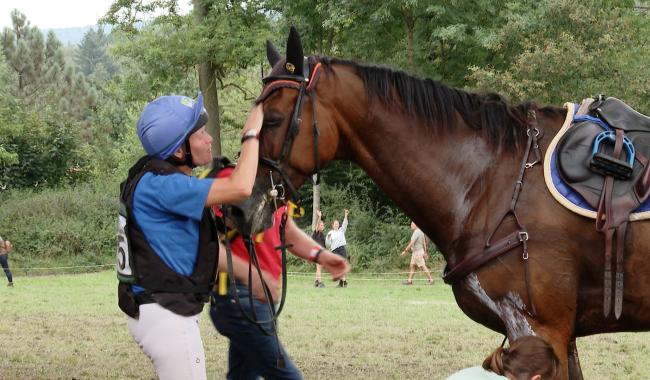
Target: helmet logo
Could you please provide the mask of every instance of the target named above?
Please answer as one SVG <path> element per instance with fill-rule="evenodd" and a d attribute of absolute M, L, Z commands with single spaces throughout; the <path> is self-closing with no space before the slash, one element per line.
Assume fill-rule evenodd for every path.
<path fill-rule="evenodd" d="M 295 66 L 291 63 L 290 62 L 286 62 L 285 67 L 288 72 L 292 74 L 293 74 L 295 70 Z"/>
<path fill-rule="evenodd" d="M 182 97 L 180 101 L 180 103 L 188 107 L 193 108 L 194 104 L 194 100 L 188 97 Z"/>

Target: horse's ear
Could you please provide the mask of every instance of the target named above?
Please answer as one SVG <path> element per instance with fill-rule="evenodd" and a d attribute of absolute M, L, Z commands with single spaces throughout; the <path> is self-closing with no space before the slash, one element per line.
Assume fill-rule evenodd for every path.
<path fill-rule="evenodd" d="M 289 74 L 301 76 L 303 75 L 303 61 L 304 57 L 303 50 L 301 43 L 300 37 L 296 29 L 292 26 L 290 30 L 289 36 L 287 42 L 287 49 L 285 69 Z"/>
<path fill-rule="evenodd" d="M 275 66 L 277 62 L 281 60 L 281 57 L 279 53 L 275 47 L 270 40 L 266 40 L 266 50 L 267 58 L 272 68 L 273 67 Z"/>

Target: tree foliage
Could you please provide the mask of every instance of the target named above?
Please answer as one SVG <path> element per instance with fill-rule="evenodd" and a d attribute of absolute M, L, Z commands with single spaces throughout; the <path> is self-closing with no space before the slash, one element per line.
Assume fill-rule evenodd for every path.
<path fill-rule="evenodd" d="M 648 16 L 637 11 L 630 2 L 603 2 L 597 1 L 577 3 L 565 0 L 547 0 L 528 4 L 508 3 L 504 12 L 504 23 L 502 27 L 494 30 L 490 50 L 496 58 L 489 65 L 473 66 L 468 76 L 478 87 L 499 91 L 515 99 L 536 99 L 543 102 L 560 104 L 566 101 L 578 101 L 583 98 L 603 93 L 621 98 L 645 111 L 650 111 L 650 100 L 647 95 L 650 77 L 647 64 L 650 58 L 650 52 L 645 48 L 650 42 Z"/>
<path fill-rule="evenodd" d="M 196 1 L 197 5 L 208 12 L 199 20 L 189 16 L 178 16 L 176 1 L 154 1 L 145 4 L 139 1 L 118 0 L 114 3 L 104 20 L 122 31 L 116 41 L 115 54 L 130 58 L 140 69 L 141 78 L 134 78 L 144 85 L 138 87 L 142 91 L 136 95 L 141 98 L 151 99 L 173 89 L 189 95 L 196 92 L 197 73 L 196 69 L 197 65 L 208 62 L 215 78 L 206 86 L 220 90 L 227 86 L 227 77 L 262 61 L 263 53 L 262 49 L 264 38 L 268 36 L 268 21 L 257 1 L 236 2 L 223 0 L 206 0 Z M 155 11 L 160 11 L 164 14 L 149 22 L 144 22 L 142 16 Z M 214 133 L 220 133 L 219 125 Z M 184 88 L 179 88 L 177 84 L 182 84 Z"/>
<path fill-rule="evenodd" d="M 3 95 L 0 100 L 0 162 L 2 166 L 0 173 L 0 185 L 2 189 L 51 186 L 72 182 L 84 177 L 84 167 L 87 157 L 83 152 L 80 130 L 83 123 L 93 111 L 95 91 L 88 86 L 84 78 L 74 73 L 72 67 L 66 66 L 60 41 L 50 32 L 45 39 L 37 27 L 31 27 L 25 16 L 17 11 L 12 11 L 13 28 L 5 28 L 3 32 L 0 65 L 0 87 Z"/>
<path fill-rule="evenodd" d="M 78 68 L 84 75 L 88 76 L 92 75 L 101 76 L 101 81 L 106 82 L 112 78 L 117 72 L 117 66 L 107 52 L 107 48 L 110 41 L 109 36 L 105 34 L 104 29 L 100 27 L 96 29 L 91 29 L 84 35 L 75 52 L 74 60 Z"/>
<path fill-rule="evenodd" d="M 2 44 L 8 67 L 15 72 L 15 82 L 11 89 L 11 93 L 23 101 L 25 105 L 38 109 L 49 106 L 57 107 L 59 113 L 64 112 L 75 118 L 83 118 L 89 115 L 88 110 L 95 106 L 96 98 L 96 91 L 86 82 L 84 77 L 74 73 L 72 67 L 66 65 L 61 43 L 51 30 L 45 39 L 39 29 L 30 25 L 25 16 L 15 9 L 11 15 L 13 28 L 4 28 L 2 35 Z"/>

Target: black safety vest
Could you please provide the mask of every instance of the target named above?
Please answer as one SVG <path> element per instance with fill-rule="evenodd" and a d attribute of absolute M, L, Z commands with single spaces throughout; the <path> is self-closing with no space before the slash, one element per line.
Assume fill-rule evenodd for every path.
<path fill-rule="evenodd" d="M 133 199 L 138 182 L 145 173 L 150 172 L 160 175 L 169 175 L 175 173 L 181 173 L 178 168 L 165 161 L 147 156 L 140 159 L 129 171 L 128 178 L 120 186 L 120 201 L 126 208 L 126 227 L 134 279 L 129 283 L 122 278 L 118 286 L 118 304 L 122 311 L 136 319 L 139 314 L 139 305 L 130 287 L 134 283 L 144 288 L 147 295 L 161 306 L 175 313 L 186 316 L 196 315 L 202 311 L 204 303 L 208 301 L 208 294 L 214 283 L 218 258 L 218 240 L 214 215 L 210 206 L 204 209 L 200 225 L 197 263 L 193 273 L 187 277 L 169 268 L 149 245 L 143 232 L 137 224 L 132 212 Z"/>

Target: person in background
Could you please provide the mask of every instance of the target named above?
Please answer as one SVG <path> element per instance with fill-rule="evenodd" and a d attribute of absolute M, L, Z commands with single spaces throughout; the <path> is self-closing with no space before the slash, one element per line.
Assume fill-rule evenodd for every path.
<path fill-rule="evenodd" d="M 524 336 L 514 341 L 509 348 L 499 347 L 485 359 L 482 365 L 462 370 L 450 376 L 446 380 L 493 379 L 524 380 L 554 380 L 559 378 L 559 360 L 551 346 L 538 336 Z"/>
<path fill-rule="evenodd" d="M 302 374 L 289 357 L 277 337 L 276 324 L 272 322 L 275 315 L 271 308 L 276 309 L 279 301 L 280 279 L 282 272 L 282 258 L 280 246 L 284 244 L 289 247 L 290 252 L 301 259 L 321 265 L 330 273 L 333 279 L 341 278 L 350 269 L 347 260 L 327 250 L 298 227 L 290 214 L 286 214 L 285 241 L 280 240 L 283 217 L 288 211 L 288 206 L 281 206 L 274 212 L 274 225 L 253 238 L 254 249 L 262 276 L 270 291 L 271 305 L 262 297 L 251 296 L 249 288 L 244 281 L 248 276 L 248 270 L 243 277 L 234 272 L 235 288 L 217 289 L 211 295 L 210 317 L 218 332 L 229 339 L 228 364 L 227 379 L 302 379 Z M 233 258 L 238 258 L 246 262 L 246 270 L 251 259 L 245 238 L 234 229 L 230 229 L 225 235 L 229 240 Z M 233 171 L 233 167 L 226 167 L 216 174 L 216 178 L 227 178 Z M 244 316 L 243 312 L 261 322 L 253 323 Z M 260 278 L 256 268 L 251 267 L 253 278 Z M 222 211 L 215 207 L 215 214 L 222 215 Z M 231 225 L 227 219 L 222 225 Z M 220 278 L 226 273 L 219 273 Z"/>
<path fill-rule="evenodd" d="M 9 240 L 4 240 L 0 236 L 0 264 L 2 267 L 7 278 L 8 282 L 7 286 L 11 287 L 14 286 L 12 273 L 9 268 L 8 259 L 8 254 L 13 250 L 13 246 Z"/>
<path fill-rule="evenodd" d="M 410 248 L 412 250 L 412 254 L 410 262 L 408 278 L 402 283 L 405 285 L 412 285 L 416 267 L 422 269 L 425 273 L 428 279 L 429 284 L 433 284 L 433 279 L 426 265 L 425 258 L 427 250 L 426 241 L 426 237 L 422 231 L 418 228 L 414 222 L 411 222 L 411 228 L 413 231 L 411 238 L 405 249 L 401 252 L 400 256 L 404 256 Z"/>
<path fill-rule="evenodd" d="M 346 248 L 346 241 L 345 234 L 347 229 L 349 210 L 344 208 L 344 217 L 343 222 L 340 226 L 337 219 L 333 220 L 332 225 L 332 230 L 329 231 L 326 236 L 326 246 L 334 253 L 347 260 L 348 256 Z M 344 276 L 339 281 L 338 287 L 343 288 L 347 288 L 348 284 L 346 277 Z"/>
<path fill-rule="evenodd" d="M 311 236 L 313 240 L 319 244 L 324 247 L 326 246 L 324 231 L 325 225 L 322 219 L 322 212 L 316 209 L 317 219 Z M 317 263 L 316 266 L 316 270 L 314 286 L 317 288 L 324 288 L 325 284 L 322 282 L 321 275 L 321 265 Z"/>
<path fill-rule="evenodd" d="M 153 363 L 159 379 L 206 379 L 205 354 L 199 328 L 199 317 L 214 282 L 218 257 L 221 265 L 225 255 L 218 255 L 218 238 L 211 206 L 219 204 L 241 202 L 251 194 L 257 170 L 259 143 L 258 137 L 263 121 L 262 105 L 255 106 L 249 114 L 241 135 L 241 156 L 237 168 L 228 179 L 200 179 L 192 176 L 192 168 L 209 164 L 212 160 L 211 144 L 213 139 L 206 130 L 208 115 L 204 108 L 202 94 L 196 100 L 184 96 L 170 95 L 159 97 L 146 105 L 137 123 L 137 134 L 147 155 L 141 158 L 129 171 L 127 179 L 120 186 L 120 212 L 118 228 L 117 273 L 119 281 L 118 290 L 118 306 L 126 314 L 128 328 L 134 340 Z"/>

